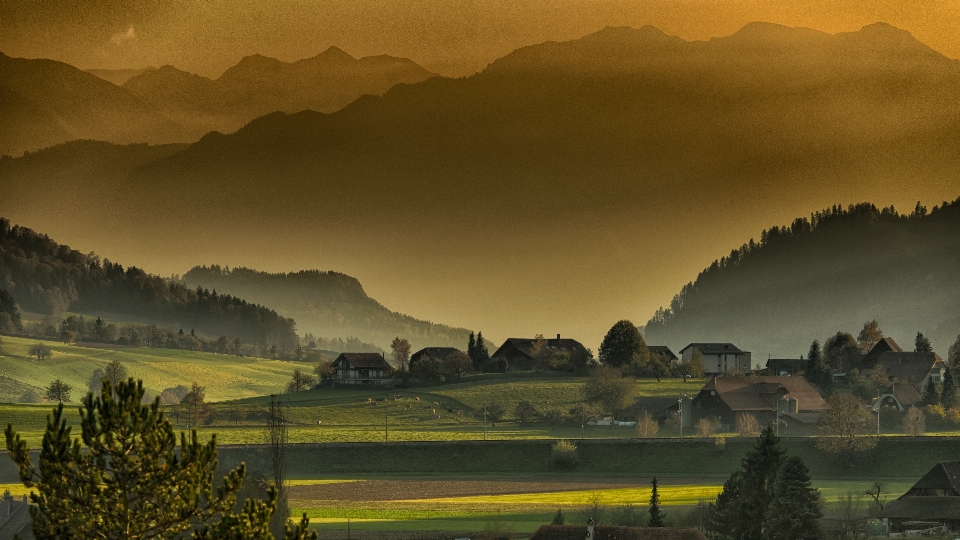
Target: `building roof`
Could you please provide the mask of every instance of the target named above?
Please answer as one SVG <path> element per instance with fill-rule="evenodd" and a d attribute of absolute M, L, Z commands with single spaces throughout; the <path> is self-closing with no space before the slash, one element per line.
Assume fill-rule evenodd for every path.
<path fill-rule="evenodd" d="M 892 398 L 899 404 L 901 408 L 906 408 L 915 405 L 922 404 L 924 400 L 923 396 L 919 389 L 912 383 L 895 382 L 882 392 L 880 403 L 882 403 L 888 399 Z"/>
<path fill-rule="evenodd" d="M 26 501 L 26 496 L 24 496 L 22 501 L 14 498 L 7 492 L 0 500 L 0 538 L 14 538 L 15 535 L 24 540 L 30 539 L 34 538 L 32 531 L 32 521 L 29 511 L 29 505 Z"/>
<path fill-rule="evenodd" d="M 691 343 L 679 351 L 682 354 L 686 350 L 692 347 L 698 349 L 703 354 L 741 354 L 745 353 L 731 343 Z"/>
<path fill-rule="evenodd" d="M 821 413 L 817 412 L 800 412 L 796 413 L 786 413 L 781 415 L 781 417 L 789 421 L 791 420 L 799 424 L 812 425 L 816 424 L 819 420 Z"/>
<path fill-rule="evenodd" d="M 960 499 L 960 461 L 941 461 L 916 482 L 908 492 L 902 498 L 910 496 L 912 491 L 914 496 L 921 490 L 944 490 L 951 491 Z"/>
<path fill-rule="evenodd" d="M 668 346 L 648 345 L 648 349 L 651 355 L 656 354 L 662 355 L 672 361 L 678 360 L 678 357 L 670 350 Z"/>
<path fill-rule="evenodd" d="M 880 513 L 879 517 L 923 521 L 960 520 L 960 497 L 952 496 L 905 496 L 885 504 L 884 510 Z"/>
<path fill-rule="evenodd" d="M 452 355 L 456 353 L 466 354 L 454 347 L 426 347 L 412 354 L 410 358 L 411 363 L 425 355 L 443 361 L 447 360 Z"/>
<path fill-rule="evenodd" d="M 509 338 L 490 356 L 494 357 L 505 356 L 507 351 L 514 349 L 520 353 L 530 358 L 538 358 L 549 357 L 556 353 L 560 353 L 564 352 L 572 354 L 588 354 L 586 348 L 579 342 L 573 339 L 566 338 L 562 338 L 558 335 L 556 339 L 545 339 L 545 345 L 537 356 L 533 354 L 535 344 L 537 340 L 534 338 Z"/>
<path fill-rule="evenodd" d="M 936 353 L 898 352 L 889 351 L 880 354 L 875 364 L 876 370 L 882 366 L 888 376 L 897 380 L 919 384 L 924 380 L 936 363 L 944 361 Z"/>
<path fill-rule="evenodd" d="M 648 528 L 599 525 L 595 527 L 593 540 L 706 540 L 705 536 L 695 528 L 686 528 L 652 527 Z M 529 540 L 582 540 L 586 537 L 587 525 L 543 525 L 531 536 Z"/>
<path fill-rule="evenodd" d="M 820 411 L 828 408 L 820 393 L 802 376 L 753 376 L 751 377 L 714 377 L 705 384 L 697 398 L 706 391 L 714 391 L 721 400 L 733 411 L 768 411 L 775 410 L 777 397 L 782 396 L 790 398 L 797 398 L 798 412 L 809 412 Z"/>
<path fill-rule="evenodd" d="M 863 367 L 868 369 L 873 368 L 880 355 L 886 352 L 903 352 L 902 348 L 891 338 L 887 337 L 883 338 L 870 349 L 861 361 Z"/>
<path fill-rule="evenodd" d="M 346 361 L 351 368 L 358 369 L 393 369 L 380 353 L 345 353 L 340 354 L 331 366 L 336 368 L 342 361 Z"/>

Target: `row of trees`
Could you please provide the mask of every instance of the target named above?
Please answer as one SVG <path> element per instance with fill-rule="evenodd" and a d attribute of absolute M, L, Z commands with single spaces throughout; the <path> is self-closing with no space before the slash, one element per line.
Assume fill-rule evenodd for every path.
<path fill-rule="evenodd" d="M 705 370 L 700 352 L 696 351 L 692 359 L 675 363 L 665 356 L 658 354 L 651 354 L 638 327 L 628 320 L 621 320 L 614 324 L 604 337 L 599 350 L 599 360 L 601 364 L 619 369 L 624 374 L 636 376 L 655 377 L 658 381 L 664 376 L 691 377 L 702 377 Z"/>

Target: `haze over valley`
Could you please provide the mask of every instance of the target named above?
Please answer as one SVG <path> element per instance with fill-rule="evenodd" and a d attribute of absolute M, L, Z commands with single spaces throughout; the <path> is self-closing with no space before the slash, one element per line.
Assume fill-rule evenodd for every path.
<path fill-rule="evenodd" d="M 59 62 L 4 58 L 1 87 L 31 107 L 3 107 L 9 121 L 31 129 L 3 130 L 8 156 L 0 161 L 1 213 L 12 221 L 46 233 L 80 251 L 90 251 L 164 275 L 182 274 L 201 263 L 280 274 L 320 268 L 356 277 L 370 295 L 389 308 L 422 319 L 502 337 L 561 333 L 595 347 L 612 321 L 626 317 L 641 325 L 709 264 L 768 229 L 831 207 L 864 202 L 909 213 L 918 200 L 929 208 L 957 198 L 960 65 L 901 30 L 883 22 L 839 34 L 753 22 L 730 36 L 691 42 L 653 28 L 609 27 L 574 40 L 527 45 L 494 61 L 482 72 L 460 79 L 437 77 L 412 61 L 375 55 L 356 59 L 336 48 L 294 63 L 250 55 L 215 80 L 167 66 L 133 75 L 119 86 Z M 759 332 L 739 338 L 759 354 L 796 356 L 799 342 Z M 854 308 L 836 320 L 852 329 L 863 323 L 864 309 Z M 709 329 L 670 334 L 670 346 L 679 348 Z M 23 84 L 25 73 L 37 81 L 70 78 L 78 83 L 57 87 Z M 106 141 L 74 141 L 40 149 L 76 137 Z"/>

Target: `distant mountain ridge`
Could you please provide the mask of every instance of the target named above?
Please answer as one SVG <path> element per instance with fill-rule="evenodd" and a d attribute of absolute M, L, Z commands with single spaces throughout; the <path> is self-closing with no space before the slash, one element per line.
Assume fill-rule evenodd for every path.
<path fill-rule="evenodd" d="M 415 83 L 435 75 L 410 60 L 382 55 L 355 59 L 335 46 L 312 58 L 289 63 L 257 55 L 246 57 L 215 80 L 181 71 L 171 66 L 138 70 L 82 70 L 54 60 L 12 58 L 0 53 L 0 134 L 0 155 L 15 155 L 77 139 L 96 139 L 118 144 L 141 143 L 159 144 L 193 142 L 209 131 L 233 131 L 255 118 L 275 111 L 296 112 L 307 109 L 331 113 L 365 94 L 379 94 L 400 83 Z"/>
<path fill-rule="evenodd" d="M 311 332 L 323 338 L 345 338 L 355 337 L 388 350 L 391 341 L 396 337 L 408 339 L 415 349 L 431 346 L 447 346 L 465 349 L 470 330 L 425 321 L 390 311 L 366 294 L 358 280 L 345 274 L 331 271 L 308 270 L 286 273 L 269 273 L 241 267 L 231 269 L 213 265 L 195 267 L 182 276 L 182 282 L 189 287 L 201 286 L 272 306 L 285 316 L 296 319 L 300 333 Z"/>
<path fill-rule="evenodd" d="M 383 55 L 356 59 L 337 47 L 331 47 L 314 57 L 288 63 L 260 55 L 248 56 L 213 80 L 167 66 L 132 77 L 123 86 L 134 94 L 196 131 L 211 131 L 232 132 L 255 118 L 275 111 L 292 113 L 307 109 L 327 113 L 340 109 L 363 94 L 381 94 L 398 83 L 415 83 L 436 76 L 411 60 Z"/>
<path fill-rule="evenodd" d="M 84 189 L 100 196 L 90 204 L 51 218 L 49 208 L 71 204 L 48 179 L 54 168 L 44 156 L 0 162 L 1 187 L 14 193 L 0 202 L 48 229 L 61 220 L 85 220 L 130 236 L 114 248 L 140 254 L 144 237 L 160 253 L 178 253 L 186 263 L 242 253 L 274 253 L 309 268 L 312 248 L 357 265 L 392 265 L 406 274 L 392 301 L 417 306 L 429 313 L 479 312 L 485 334 L 512 334 L 516 322 L 565 320 L 564 335 L 604 335 L 611 310 L 635 319 L 638 302 L 619 294 L 642 283 L 647 298 L 674 284 L 675 275 L 695 275 L 707 254 L 726 250 L 762 227 L 832 201 L 953 199 L 960 170 L 960 66 L 899 30 L 882 24 L 836 35 L 766 24 L 751 24 L 732 36 L 691 43 L 653 29 L 610 28 L 572 41 L 527 46 L 496 61 L 480 74 L 458 79 L 436 78 L 395 86 L 381 96 L 363 96 L 336 112 L 271 113 L 257 118 L 232 134 L 210 133 L 186 148 L 160 153 L 112 175 L 85 175 Z"/>
<path fill-rule="evenodd" d="M 814 338 L 822 342 L 840 330 L 856 335 L 865 322 L 876 319 L 885 336 L 893 337 L 908 350 L 918 330 L 933 341 L 936 350 L 943 358 L 960 333 L 960 198 L 928 211 L 920 205 L 909 215 L 865 203 L 844 208 L 836 206 L 794 221 L 791 225 L 764 230 L 758 243 L 752 239 L 702 271 L 696 280 L 683 287 L 669 307 L 661 308 L 645 326 L 646 341 L 681 347 L 692 341 L 733 342 L 742 349 L 754 351 L 754 358 L 762 365 L 768 351 L 778 358 L 804 356 Z"/>

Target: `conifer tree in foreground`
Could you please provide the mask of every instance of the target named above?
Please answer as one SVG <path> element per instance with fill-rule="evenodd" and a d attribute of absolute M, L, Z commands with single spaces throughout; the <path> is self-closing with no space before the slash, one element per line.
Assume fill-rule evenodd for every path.
<path fill-rule="evenodd" d="M 160 410 L 158 398 L 150 405 L 141 404 L 144 392 L 142 382 L 131 379 L 114 387 L 106 380 L 99 395 L 87 394 L 80 410 L 81 438 L 72 438 L 60 404 L 48 419 L 37 468 L 33 465 L 27 445 L 9 423 L 5 432 L 7 451 L 17 465 L 21 481 L 32 490 L 30 510 L 35 538 L 41 539 L 155 539 L 181 537 L 189 533 L 193 539 L 271 539 L 267 524 L 276 507 L 276 488 L 270 488 L 267 501 L 247 500 L 239 514 L 232 511 L 245 474 L 243 464 L 229 473 L 215 489 L 213 477 L 218 464 L 215 437 L 201 445 L 194 430 L 189 439 L 181 432 L 179 453 L 173 428 Z M 307 530 L 308 521 L 305 515 L 299 524 L 287 526 L 285 538 L 289 540 L 316 539 L 316 533 Z"/>
<path fill-rule="evenodd" d="M 780 447 L 779 440 L 770 426 L 763 429 L 757 441 L 741 462 L 741 467 L 725 482 L 723 490 L 711 508 L 710 527 L 711 537 L 719 539 L 754 540 L 762 540 L 764 519 L 771 496 L 776 474 L 784 459 L 785 450 Z"/>
<path fill-rule="evenodd" d="M 648 523 L 648 527 L 664 527 L 665 514 L 661 511 L 658 490 L 658 483 L 655 476 L 652 480 L 652 491 L 649 510 L 650 516 Z"/>
<path fill-rule="evenodd" d="M 822 516 L 818 489 L 812 487 L 808 469 L 799 457 L 791 457 L 786 460 L 777 472 L 763 526 L 764 538 L 768 540 L 822 540 L 824 536 L 819 520 Z"/>

